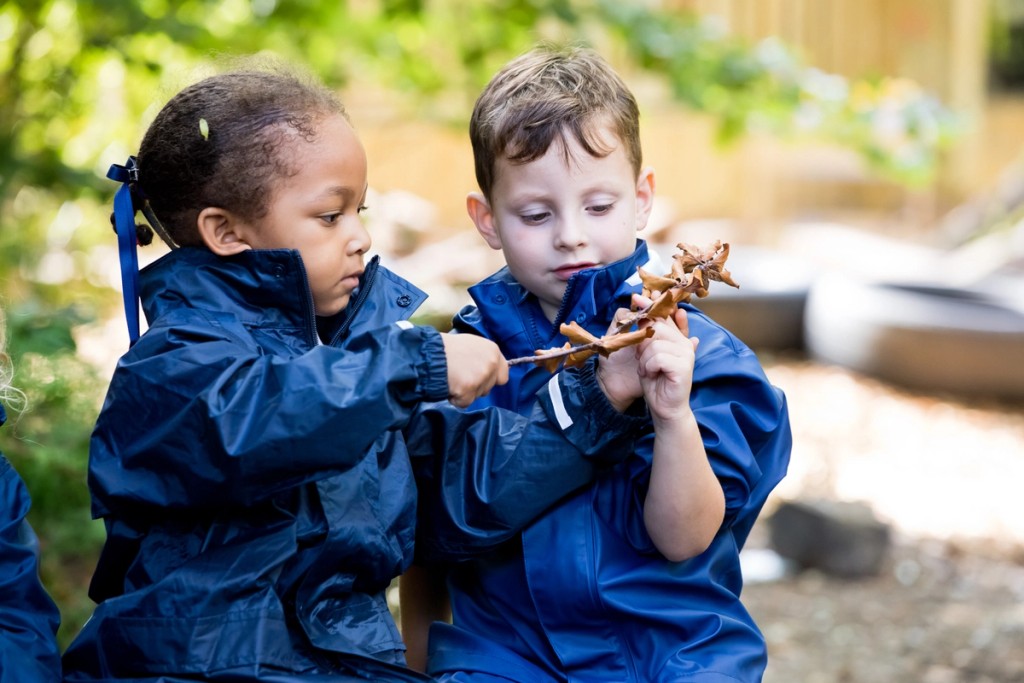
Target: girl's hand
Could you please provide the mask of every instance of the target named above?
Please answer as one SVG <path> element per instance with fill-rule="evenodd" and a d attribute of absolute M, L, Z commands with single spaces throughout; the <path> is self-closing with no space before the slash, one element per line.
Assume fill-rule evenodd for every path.
<path fill-rule="evenodd" d="M 452 404 L 461 407 L 466 407 L 476 399 L 488 393 L 493 386 L 506 383 L 508 379 L 508 365 L 495 342 L 470 334 L 442 334 L 447 361 L 448 371 L 449 399 Z"/>

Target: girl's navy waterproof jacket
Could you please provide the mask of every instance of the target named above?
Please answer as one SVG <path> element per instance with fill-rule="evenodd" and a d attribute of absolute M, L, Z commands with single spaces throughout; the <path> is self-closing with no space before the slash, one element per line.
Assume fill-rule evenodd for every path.
<path fill-rule="evenodd" d="M 0 496 L 4 510 L 0 518 L 0 683 L 52 683 L 61 679 L 60 658 L 56 638 L 60 617 L 56 606 L 41 584 L 38 572 L 38 541 L 26 518 L 30 505 L 30 498 L 24 482 L 7 459 L 0 452 Z M 6 417 L 5 409 L 0 404 L 0 427 L 4 424 Z"/>
<path fill-rule="evenodd" d="M 602 395 L 590 368 L 545 386 L 529 419 L 508 411 L 466 412 L 447 404 L 447 366 L 439 333 L 404 321 L 425 295 L 372 260 L 348 308 L 334 320 L 316 320 L 301 258 L 293 251 L 252 251 L 222 259 L 203 249 L 182 247 L 141 271 L 141 292 L 149 329 L 119 362 L 91 439 L 89 477 L 94 516 L 104 520 L 108 536 L 89 592 L 99 606 L 64 656 L 65 680 L 425 680 L 402 667 L 404 649 L 386 603 L 385 589 L 412 561 L 417 499 L 414 474 L 428 485 L 433 539 L 422 553 L 456 560 L 500 543 L 553 502 L 592 479 L 598 465 L 632 448 L 640 419 L 617 414 Z M 330 344 L 318 343 L 317 323 L 332 331 Z"/>
<path fill-rule="evenodd" d="M 595 483 L 563 501 L 498 551 L 448 573 L 455 626 L 436 624 L 431 628 L 429 669 L 437 676 L 466 672 L 459 680 L 614 682 L 686 681 L 744 683 L 761 680 L 766 660 L 764 639 L 740 601 L 741 579 L 739 552 L 768 494 L 783 477 L 788 464 L 791 438 L 784 395 L 769 383 L 753 352 L 698 310 L 686 304 L 690 334 L 699 338 L 690 402 L 712 466 L 725 492 L 725 522 L 705 553 L 683 562 L 671 563 L 658 553 L 643 524 L 643 504 L 649 483 L 653 438 L 642 441 L 630 459 L 601 475 Z M 504 270 L 470 289 L 477 308 L 465 308 L 455 321 L 458 329 L 474 331 L 495 340 L 506 354 L 521 355 L 528 349 L 559 346 L 566 340 L 556 333 L 558 323 L 575 321 L 596 335 L 606 330 L 616 309 L 629 304 L 630 293 L 639 290 L 636 266 L 661 274 L 670 269 L 650 263 L 645 243 L 640 242 L 633 256 L 602 269 L 584 271 L 571 278 L 554 329 L 529 294 Z M 477 402 L 530 411 L 535 390 L 550 377 L 543 368 L 514 366 L 511 381 Z"/>

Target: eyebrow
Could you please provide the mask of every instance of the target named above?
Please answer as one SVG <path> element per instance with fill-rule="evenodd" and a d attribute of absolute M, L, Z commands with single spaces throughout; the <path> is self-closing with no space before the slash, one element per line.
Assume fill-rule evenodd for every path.
<path fill-rule="evenodd" d="M 365 196 L 368 190 L 368 182 L 363 188 L 361 194 L 357 194 L 353 188 L 346 186 L 337 185 L 328 187 L 321 192 L 317 194 L 317 198 L 332 197 L 339 197 L 346 198 L 360 196 L 358 197 Z"/>
<path fill-rule="evenodd" d="M 323 197 L 331 197 L 336 196 L 347 197 L 355 194 L 352 188 L 344 186 L 331 186 L 318 193 L 318 196 Z"/>

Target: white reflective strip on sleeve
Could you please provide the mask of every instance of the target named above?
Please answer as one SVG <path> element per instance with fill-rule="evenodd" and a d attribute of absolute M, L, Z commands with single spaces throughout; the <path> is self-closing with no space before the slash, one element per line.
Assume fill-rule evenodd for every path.
<path fill-rule="evenodd" d="M 396 322 L 396 325 L 403 329 L 411 329 L 415 326 L 412 323 L 406 320 L 401 320 Z"/>
<path fill-rule="evenodd" d="M 573 424 L 573 420 L 566 410 L 563 400 L 560 384 L 558 381 L 558 375 L 555 375 L 548 383 L 549 393 L 555 412 L 560 427 L 564 430 L 568 429 Z"/>
<path fill-rule="evenodd" d="M 649 260 L 641 266 L 645 271 L 653 273 L 657 275 L 661 275 L 665 274 L 665 270 L 661 256 L 649 246 L 648 256 Z M 641 281 L 638 271 L 636 272 L 626 280 L 626 283 L 632 286 L 640 285 Z"/>

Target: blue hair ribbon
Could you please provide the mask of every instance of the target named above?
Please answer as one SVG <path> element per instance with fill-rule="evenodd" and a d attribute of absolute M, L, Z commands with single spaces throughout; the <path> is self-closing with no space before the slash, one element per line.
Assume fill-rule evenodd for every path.
<path fill-rule="evenodd" d="M 114 221 L 117 235 L 123 297 L 129 336 L 129 346 L 134 345 L 140 335 L 137 238 L 131 186 L 138 181 L 138 167 L 136 157 L 130 156 L 125 166 L 111 164 L 106 177 L 122 184 L 114 196 Z"/>

